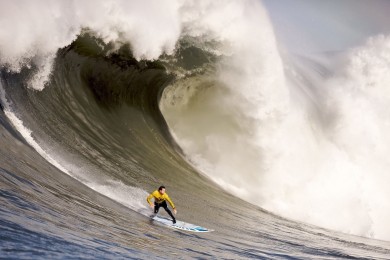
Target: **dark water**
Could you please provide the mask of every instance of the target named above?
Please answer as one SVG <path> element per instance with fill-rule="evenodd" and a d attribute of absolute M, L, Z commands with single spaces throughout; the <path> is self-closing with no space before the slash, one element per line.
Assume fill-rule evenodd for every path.
<path fill-rule="evenodd" d="M 287 220 L 264 211 L 225 192 L 195 169 L 185 159 L 172 137 L 158 106 L 163 89 L 175 80 L 173 75 L 166 71 L 168 56 L 156 61 L 135 61 L 125 47 L 114 54 L 108 54 L 109 46 L 99 47 L 96 39 L 86 36 L 80 38 L 70 46 L 59 50 L 51 80 L 42 92 L 26 88 L 25 82 L 34 69 L 25 69 L 18 74 L 1 71 L 2 109 L 0 113 L 0 257 L 10 259 L 78 259 L 82 258 L 187 259 L 356 259 L 390 259 L 390 244 L 386 242 L 342 234 Z M 216 231 L 210 233 L 199 234 L 167 229 L 154 223 L 146 216 L 146 194 L 163 183 L 178 209 L 178 219 L 208 227 Z M 200 67 L 200 73 L 212 63 L 216 57 L 184 44 L 180 54 L 184 58 L 171 66 L 187 70 Z M 26 132 L 19 133 L 20 129 L 31 130 L 31 138 L 45 151 L 40 153 L 25 140 Z M 16 129 L 10 122 L 10 110 L 23 122 L 24 127 Z M 53 160 L 61 166 L 55 167 L 49 160 Z M 67 173 L 62 172 L 58 167 L 65 169 Z"/>

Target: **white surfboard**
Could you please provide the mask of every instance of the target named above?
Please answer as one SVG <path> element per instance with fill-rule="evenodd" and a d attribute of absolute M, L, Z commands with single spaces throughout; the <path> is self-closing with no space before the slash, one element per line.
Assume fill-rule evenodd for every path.
<path fill-rule="evenodd" d="M 167 218 L 156 215 L 157 216 L 152 217 L 153 220 L 158 222 L 162 224 L 171 228 L 173 228 L 186 231 L 195 232 L 211 232 L 215 230 L 208 229 L 204 227 L 203 227 L 177 220 L 175 224 L 173 224 L 172 220 Z"/>

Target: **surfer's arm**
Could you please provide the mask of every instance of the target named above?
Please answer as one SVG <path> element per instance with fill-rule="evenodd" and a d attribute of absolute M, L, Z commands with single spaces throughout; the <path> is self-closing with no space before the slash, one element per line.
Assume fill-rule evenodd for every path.
<path fill-rule="evenodd" d="M 173 209 L 175 210 L 175 205 L 174 204 L 167 194 L 166 195 L 166 200 L 168 201 L 172 208 Z"/>
<path fill-rule="evenodd" d="M 152 206 L 153 206 L 153 202 L 152 204 L 151 200 L 153 197 L 153 193 L 149 195 L 146 199 L 149 205 L 150 204 Z"/>

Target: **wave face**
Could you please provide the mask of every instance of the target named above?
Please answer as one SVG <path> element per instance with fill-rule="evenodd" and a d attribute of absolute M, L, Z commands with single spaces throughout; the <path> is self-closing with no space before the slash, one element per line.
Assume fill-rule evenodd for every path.
<path fill-rule="evenodd" d="M 386 223 L 390 213 L 387 184 L 388 115 L 387 75 L 390 40 L 384 36 L 377 36 L 348 51 L 297 54 L 286 42 L 287 34 L 271 13 L 280 8 L 266 1 L 272 20 L 258 1 L 173 1 L 168 4 L 157 1 L 112 1 L 38 2 L 21 1 L 1 4 L 0 15 L 4 31 L 0 34 L 1 94 L 0 128 L 2 145 L 0 149 L 0 205 L 1 251 L 6 257 L 49 258 L 77 257 L 116 258 L 271 258 L 386 258 L 390 253 L 389 242 L 374 239 L 390 240 L 390 231 Z M 178 208 L 178 219 L 215 229 L 213 233 L 199 235 L 170 231 L 149 221 L 145 197 L 163 183 Z"/>

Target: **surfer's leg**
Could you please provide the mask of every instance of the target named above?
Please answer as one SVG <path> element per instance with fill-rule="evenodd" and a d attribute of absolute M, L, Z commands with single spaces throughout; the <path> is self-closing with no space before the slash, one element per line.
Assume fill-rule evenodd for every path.
<path fill-rule="evenodd" d="M 176 222 L 176 220 L 172 213 L 168 207 L 166 202 L 164 200 L 164 202 L 160 204 L 171 217 L 174 225 Z"/>
<path fill-rule="evenodd" d="M 161 205 L 155 202 L 154 205 L 154 213 L 157 214 Z"/>

